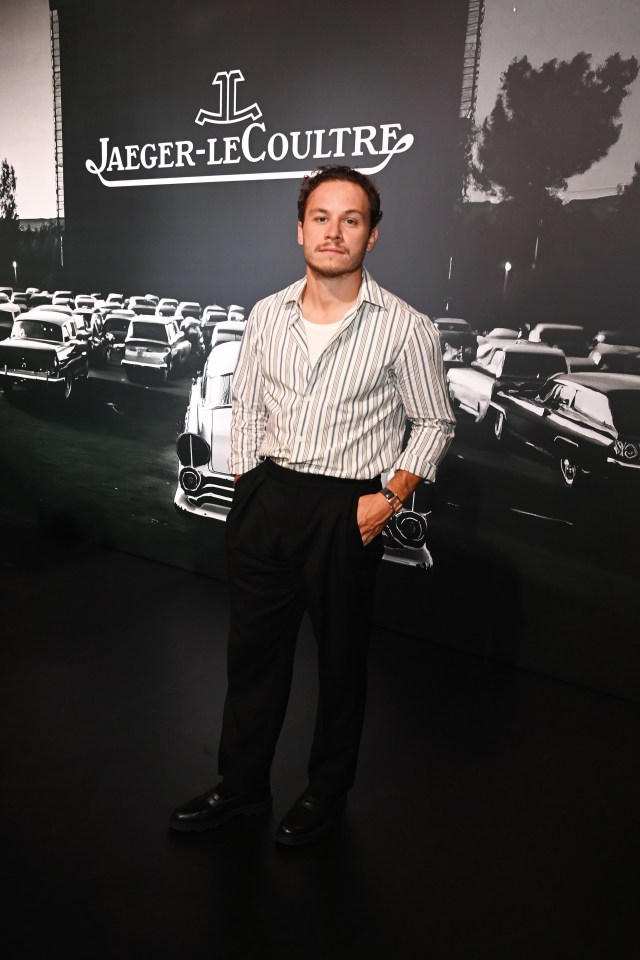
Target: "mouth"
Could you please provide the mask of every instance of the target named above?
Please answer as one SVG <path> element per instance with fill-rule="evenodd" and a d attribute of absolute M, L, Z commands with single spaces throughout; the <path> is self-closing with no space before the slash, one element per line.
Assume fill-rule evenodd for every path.
<path fill-rule="evenodd" d="M 341 248 L 329 247 L 322 247 L 318 248 L 318 252 L 321 252 L 333 254 L 346 254 L 347 251 Z"/>

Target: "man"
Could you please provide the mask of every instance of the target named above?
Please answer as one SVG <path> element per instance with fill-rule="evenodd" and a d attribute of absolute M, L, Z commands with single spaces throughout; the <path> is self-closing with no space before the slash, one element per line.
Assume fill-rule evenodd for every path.
<path fill-rule="evenodd" d="M 220 785 L 174 811 L 170 826 L 183 831 L 215 827 L 232 817 L 263 812 L 271 808 L 269 774 L 290 691 L 295 643 L 302 616 L 307 610 L 317 639 L 319 693 L 315 728 L 308 768 L 309 784 L 279 825 L 275 840 L 288 846 L 308 843 L 327 831 L 343 808 L 347 792 L 353 785 L 365 707 L 367 654 L 376 574 L 383 552 L 381 531 L 423 479 L 432 482 L 453 436 L 453 421 L 437 334 L 430 320 L 379 287 L 363 267 L 364 256 L 375 247 L 381 215 L 379 191 L 369 178 L 346 166 L 325 166 L 303 179 L 298 202 L 298 237 L 306 263 L 306 278 L 256 304 L 247 322 L 233 384 L 230 469 L 236 476 L 236 490 L 226 526 L 231 615 L 228 655 L 228 683 L 219 753 Z M 384 491 L 379 476 L 394 472 Z M 403 450 L 407 418 L 412 428 Z"/>

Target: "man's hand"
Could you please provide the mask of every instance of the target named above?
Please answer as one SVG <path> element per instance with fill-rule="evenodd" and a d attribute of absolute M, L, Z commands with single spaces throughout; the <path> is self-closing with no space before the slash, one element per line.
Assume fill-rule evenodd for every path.
<path fill-rule="evenodd" d="M 359 499 L 357 509 L 357 520 L 364 546 L 368 545 L 385 527 L 393 513 L 391 506 L 383 495 L 379 493 L 361 495 Z"/>
<path fill-rule="evenodd" d="M 361 496 L 358 503 L 357 514 L 357 519 L 364 546 L 368 545 L 384 528 L 393 514 L 392 508 L 384 495 L 377 493 Z M 388 486 L 404 503 L 418 486 L 422 483 L 422 478 L 405 470 L 397 470 Z"/>

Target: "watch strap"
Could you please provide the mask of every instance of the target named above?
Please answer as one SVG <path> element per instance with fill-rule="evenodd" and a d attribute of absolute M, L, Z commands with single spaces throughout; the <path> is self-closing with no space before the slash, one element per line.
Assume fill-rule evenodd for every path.
<path fill-rule="evenodd" d="M 381 491 L 380 491 L 387 500 L 392 508 L 394 514 L 404 507 L 403 501 L 395 493 L 387 487 L 383 487 Z"/>

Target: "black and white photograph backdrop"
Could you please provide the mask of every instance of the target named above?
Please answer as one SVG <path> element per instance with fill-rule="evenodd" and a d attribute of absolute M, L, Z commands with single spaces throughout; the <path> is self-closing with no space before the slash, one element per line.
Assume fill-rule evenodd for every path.
<path fill-rule="evenodd" d="M 224 580 L 223 523 L 233 490 L 227 470 L 230 384 L 244 323 L 254 302 L 304 274 L 296 233 L 296 198 L 301 177 L 321 163 L 346 163 L 371 174 L 382 191 L 381 239 L 366 263 L 377 280 L 432 318 L 438 328 L 457 424 L 456 437 L 433 487 L 421 489 L 387 532 L 376 617 L 378 625 L 631 699 L 640 697 L 635 612 L 640 464 L 640 336 L 636 252 L 640 238 L 640 95 L 637 90 L 640 13 L 634 0 L 522 0 L 445 0 L 308 4 L 285 0 L 186 0 L 178 6 L 159 0 L 2 0 L 1 63 L 3 97 L 0 106 L 0 427 L 3 437 L 2 510 L 27 523 Z"/>

